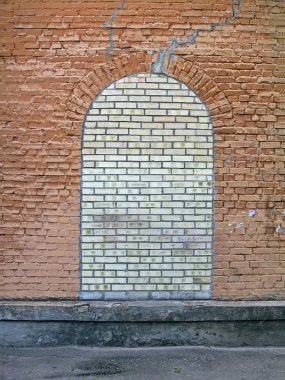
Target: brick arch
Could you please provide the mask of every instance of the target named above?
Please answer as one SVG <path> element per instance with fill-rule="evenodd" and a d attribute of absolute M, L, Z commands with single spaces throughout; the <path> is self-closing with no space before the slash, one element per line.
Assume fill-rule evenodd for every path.
<path fill-rule="evenodd" d="M 83 121 L 85 115 L 93 99 L 105 88 L 112 83 L 128 75 L 146 72 L 150 71 L 150 68 L 152 60 L 152 56 L 143 51 L 139 53 L 133 53 L 129 55 L 123 54 L 115 58 L 107 64 L 100 65 L 83 77 L 79 84 L 77 84 L 70 95 L 66 110 L 66 116 L 68 120 L 79 120 Z"/>
<path fill-rule="evenodd" d="M 81 80 L 72 91 L 66 106 L 65 120 L 68 124 L 67 130 L 74 132 L 70 135 L 79 138 L 84 119 L 92 101 L 110 84 L 126 76 L 140 73 L 151 72 L 151 65 L 155 57 L 145 52 L 140 53 L 122 54 L 114 59 L 108 64 L 98 65 Z M 198 95 L 201 100 L 208 108 L 212 121 L 215 136 L 214 150 L 215 148 L 215 168 L 223 166 L 222 158 L 217 153 L 222 153 L 220 142 L 223 146 L 224 135 L 235 133 L 234 124 L 234 120 L 232 108 L 227 98 L 223 92 L 215 82 L 198 64 L 184 58 L 178 57 L 165 62 L 165 69 L 164 73 L 188 86 Z M 214 205 L 215 225 L 215 238 L 213 247 L 214 251 L 214 268 L 216 268 L 215 262 L 223 260 L 219 258 L 219 252 L 221 248 L 220 240 L 224 238 L 223 231 L 223 227 L 220 222 L 222 215 L 218 205 L 223 198 L 222 179 L 217 177 L 215 173 L 215 201 Z M 215 290 L 219 284 L 213 274 L 213 295 L 215 295 Z M 77 147 L 78 159 L 80 155 L 80 146 Z"/>
<path fill-rule="evenodd" d="M 214 127 L 226 127 L 233 126 L 233 116 L 232 109 L 225 95 L 209 75 L 196 64 L 189 61 L 183 58 L 176 58 L 167 62 L 166 67 L 166 73 L 176 79 L 182 82 L 194 90 L 203 102 L 207 105 L 211 115 Z"/>
<path fill-rule="evenodd" d="M 140 52 L 127 55 L 123 54 L 115 58 L 109 63 L 98 66 L 92 71 L 85 75 L 73 90 L 69 98 L 66 109 L 66 120 L 83 121 L 85 115 L 93 99 L 105 88 L 110 84 L 128 75 L 151 71 L 151 64 L 154 58 L 153 56 L 145 52 Z M 227 133 L 227 129 L 233 127 L 234 123 L 232 109 L 225 95 L 211 77 L 202 69 L 198 65 L 183 58 L 175 58 L 166 62 L 164 73 L 182 82 L 194 90 L 200 98 L 207 106 L 211 115 L 214 128 L 222 128 L 222 132 Z"/>

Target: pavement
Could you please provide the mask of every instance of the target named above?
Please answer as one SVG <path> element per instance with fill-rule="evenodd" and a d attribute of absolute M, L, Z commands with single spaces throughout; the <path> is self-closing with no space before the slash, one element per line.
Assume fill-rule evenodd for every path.
<path fill-rule="evenodd" d="M 145 348 L 103 348 L 66 346 L 64 347 L 42 348 L 8 348 L 0 350 L 0 380 L 41 380 L 45 379 L 64 380 L 68 379 L 75 380 L 217 380 L 285 380 L 285 348 L 268 347 L 264 348 L 256 347 L 239 348 L 205 347 L 167 347 Z"/>

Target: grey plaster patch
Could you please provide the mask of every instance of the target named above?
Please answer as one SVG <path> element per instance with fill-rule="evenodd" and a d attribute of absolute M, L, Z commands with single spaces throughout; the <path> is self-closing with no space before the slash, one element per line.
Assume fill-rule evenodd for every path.
<path fill-rule="evenodd" d="M 190 35 L 184 39 L 179 39 L 173 38 L 170 42 L 169 46 L 165 48 L 160 49 L 154 62 L 152 63 L 151 70 L 153 73 L 160 74 L 165 73 L 165 66 L 166 58 L 168 57 L 172 58 L 174 54 L 173 50 L 182 45 L 193 44 L 195 43 L 198 36 L 201 30 L 202 29 L 194 29 Z M 207 30 L 210 33 L 214 31 L 219 27 L 227 25 L 234 19 L 235 19 L 236 15 L 240 10 L 241 0 L 231 0 L 231 16 L 226 18 L 220 23 L 210 23 L 210 24 Z"/>
<path fill-rule="evenodd" d="M 115 7 L 111 16 L 110 17 L 108 23 L 106 20 L 103 25 L 105 29 L 106 28 L 109 28 L 110 33 L 109 34 L 109 42 L 110 44 L 108 48 L 107 49 L 107 59 L 109 63 L 111 51 L 114 47 L 114 32 L 113 23 L 114 19 L 117 15 L 117 11 L 120 10 L 124 9 L 124 4 L 125 0 L 121 0 L 121 2 L 119 6 Z"/>
<path fill-rule="evenodd" d="M 165 62 L 167 57 L 172 58 L 174 54 L 173 50 L 181 45 L 194 44 L 201 30 L 202 29 L 194 29 L 190 35 L 183 39 L 172 38 L 168 47 L 164 48 L 161 48 L 157 54 L 155 61 L 151 64 L 151 71 L 156 74 L 161 74 L 165 73 Z M 120 5 L 114 8 L 113 12 L 108 21 L 105 21 L 103 25 L 105 28 L 109 28 L 109 41 L 110 45 L 107 49 L 107 61 L 109 62 L 110 58 L 110 54 L 114 47 L 114 32 L 113 23 L 114 19 L 117 15 L 117 11 L 124 9 L 125 5 L 125 0 L 121 0 Z M 231 0 L 231 16 L 226 18 L 219 23 L 210 23 L 207 30 L 210 33 L 214 31 L 219 27 L 225 26 L 229 24 L 233 20 L 234 20 L 237 14 L 240 10 L 241 4 L 241 0 Z M 153 50 L 148 48 L 146 50 L 148 54 L 152 54 Z"/>

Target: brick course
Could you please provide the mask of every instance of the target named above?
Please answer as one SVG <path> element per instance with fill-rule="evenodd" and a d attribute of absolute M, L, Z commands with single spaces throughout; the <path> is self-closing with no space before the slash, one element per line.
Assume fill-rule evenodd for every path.
<path fill-rule="evenodd" d="M 81 133 L 84 117 L 92 101 L 107 86 L 127 75 L 149 72 L 159 50 L 168 46 L 170 38 L 184 39 L 197 27 L 200 32 L 194 44 L 181 45 L 173 51 L 173 60 L 165 60 L 165 73 L 190 87 L 209 108 L 214 128 L 215 203 L 214 214 L 215 222 L 213 286 L 213 298 L 284 298 L 285 263 L 284 189 L 285 185 L 284 150 L 284 11 L 285 3 L 277 0 L 243 0 L 239 11 L 229 23 L 209 32 L 212 23 L 221 23 L 231 14 L 231 1 L 152 1 L 124 1 L 124 7 L 117 11 L 110 29 L 110 18 L 121 1 L 60 1 L 31 2 L 27 0 L 2 0 L 1 5 L 1 113 L 1 236 L 1 297 L 15 298 L 32 297 L 41 298 L 78 297 L 80 287 L 79 260 Z"/>

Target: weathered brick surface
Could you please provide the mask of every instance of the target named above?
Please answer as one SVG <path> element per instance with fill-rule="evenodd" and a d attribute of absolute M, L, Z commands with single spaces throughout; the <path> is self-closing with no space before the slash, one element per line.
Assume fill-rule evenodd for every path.
<path fill-rule="evenodd" d="M 165 70 L 169 75 L 191 87 L 208 106 L 213 121 L 215 144 L 215 222 L 213 292 L 215 298 L 284 297 L 285 264 L 284 199 L 285 180 L 284 153 L 285 142 L 284 91 L 285 83 L 284 38 L 284 20 L 285 2 L 274 0 L 242 0 L 240 10 L 228 24 L 215 27 L 211 26 L 231 17 L 231 1 L 169 0 L 135 1 L 59 1 L 32 2 L 25 0 L 2 0 L 0 13 L 1 27 L 1 92 L 0 97 L 1 143 L 1 233 L 0 237 L 1 261 L 1 297 L 77 297 L 79 293 L 79 211 L 81 132 L 84 117 L 92 100 L 106 87 L 123 76 L 150 71 L 158 50 L 169 45 L 169 40 L 174 37 L 180 40 L 199 28 L 199 33 L 194 44 L 179 45 L 174 51 L 174 59 L 165 61 Z M 114 15 L 114 8 L 121 5 L 120 9 Z"/>

